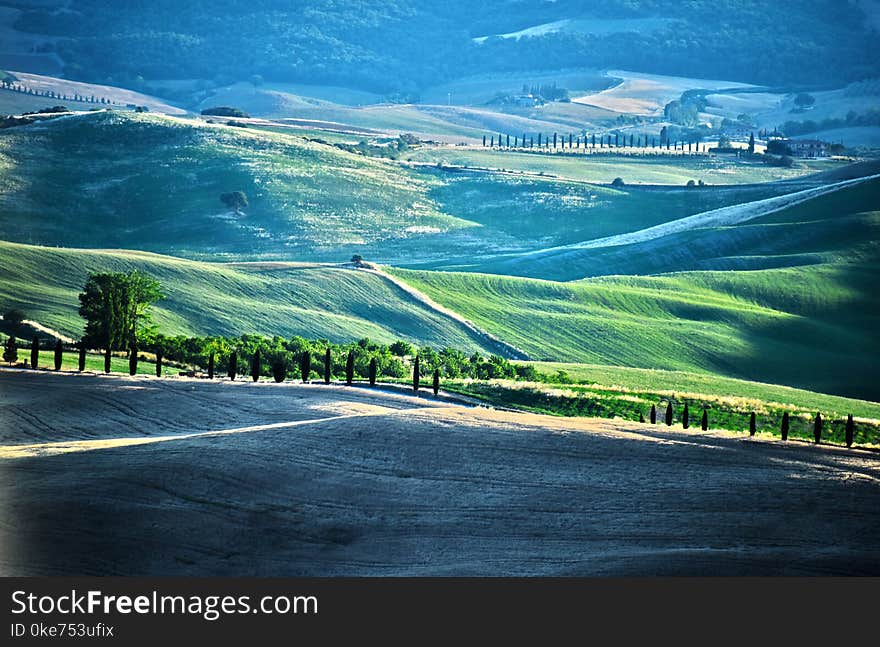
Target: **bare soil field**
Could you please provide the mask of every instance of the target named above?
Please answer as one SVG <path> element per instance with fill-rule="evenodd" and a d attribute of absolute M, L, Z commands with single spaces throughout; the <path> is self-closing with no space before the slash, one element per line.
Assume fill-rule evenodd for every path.
<path fill-rule="evenodd" d="M 731 575 L 880 574 L 880 455 L 869 452 L 647 425 L 615 420 L 569 419 L 462 406 L 439 399 L 353 387 L 82 375 L 0 369 L 0 575 L 526 575 Z"/>

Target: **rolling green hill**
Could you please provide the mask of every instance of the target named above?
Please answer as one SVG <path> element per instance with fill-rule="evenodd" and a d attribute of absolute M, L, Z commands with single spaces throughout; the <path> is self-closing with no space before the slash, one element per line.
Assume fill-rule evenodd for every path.
<path fill-rule="evenodd" d="M 244 333 L 321 338 L 339 342 L 367 337 L 386 342 L 401 339 L 442 347 L 449 346 L 493 352 L 493 348 L 462 324 L 416 301 L 398 287 L 378 275 L 334 266 L 308 264 L 217 264 L 197 262 L 140 252 L 55 249 L 0 242 L 0 307 L 22 309 L 28 318 L 76 339 L 82 334 L 83 321 L 77 316 L 78 296 L 89 271 L 126 271 L 137 268 L 158 279 L 167 298 L 154 306 L 154 320 L 164 334 L 219 335 L 237 336 Z"/>

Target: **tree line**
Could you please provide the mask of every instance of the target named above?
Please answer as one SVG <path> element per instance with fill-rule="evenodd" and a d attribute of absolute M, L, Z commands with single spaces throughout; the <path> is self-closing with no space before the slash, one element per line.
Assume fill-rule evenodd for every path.
<path fill-rule="evenodd" d="M 664 126 L 660 132 L 659 137 L 641 133 L 613 133 L 589 134 L 585 132 L 579 134 L 554 132 L 550 134 L 541 133 L 533 134 L 525 133 L 519 134 L 491 133 L 482 135 L 482 147 L 494 148 L 583 150 L 620 149 L 630 148 L 685 151 L 696 153 L 708 152 L 707 145 L 703 144 L 695 137 L 687 141 L 673 139 L 669 134 L 668 129 Z"/>

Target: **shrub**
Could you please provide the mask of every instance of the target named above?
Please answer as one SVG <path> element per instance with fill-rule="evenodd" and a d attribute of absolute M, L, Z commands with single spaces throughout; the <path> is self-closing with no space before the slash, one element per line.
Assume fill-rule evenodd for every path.
<path fill-rule="evenodd" d="M 228 373 L 229 378 L 234 381 L 236 377 L 237 371 L 237 355 L 236 351 L 232 351 L 229 362 Z"/>
<path fill-rule="evenodd" d="M 849 413 L 847 420 L 845 430 L 845 442 L 847 447 L 851 447 L 853 443 L 854 431 L 854 422 L 853 415 Z"/>
<path fill-rule="evenodd" d="M 273 378 L 276 383 L 280 383 L 283 382 L 286 376 L 286 367 L 284 363 L 280 360 L 276 360 L 272 365 L 272 372 Z"/>
<path fill-rule="evenodd" d="M 611 186 L 616 187 L 621 187 L 625 186 L 625 183 L 623 179 L 619 177 L 616 177 L 612 182 Z"/>
<path fill-rule="evenodd" d="M 13 334 L 7 340 L 4 346 L 3 360 L 13 365 L 18 359 L 18 354 L 16 338 Z"/>
<path fill-rule="evenodd" d="M 255 383 L 259 380 L 260 374 L 262 369 L 261 364 L 260 352 L 258 348 L 254 353 L 252 360 L 251 369 L 251 373 L 252 379 Z"/>

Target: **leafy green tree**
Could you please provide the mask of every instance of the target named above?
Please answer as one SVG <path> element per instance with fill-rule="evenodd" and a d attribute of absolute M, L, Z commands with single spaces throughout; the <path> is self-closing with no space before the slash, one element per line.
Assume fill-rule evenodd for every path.
<path fill-rule="evenodd" d="M 241 191 L 235 191 L 231 192 L 220 194 L 220 201 L 229 208 L 237 213 L 241 213 L 243 209 L 247 208 L 249 204 L 246 194 Z"/>
<path fill-rule="evenodd" d="M 138 336 L 142 331 L 147 332 L 151 320 L 149 310 L 151 305 L 164 297 L 157 280 L 136 270 L 126 273 L 91 273 L 79 298 L 80 304 L 79 315 L 86 319 L 85 341 L 93 347 L 101 347 L 113 350 L 127 349 L 138 341 Z"/>
<path fill-rule="evenodd" d="M 412 355 L 414 351 L 413 345 L 405 341 L 397 340 L 390 345 L 389 349 L 392 354 L 398 357 L 404 357 Z"/>
<path fill-rule="evenodd" d="M 6 363 L 12 364 L 16 363 L 18 359 L 18 351 L 16 339 L 14 335 L 11 335 L 6 341 L 4 346 L 3 359 Z"/>

